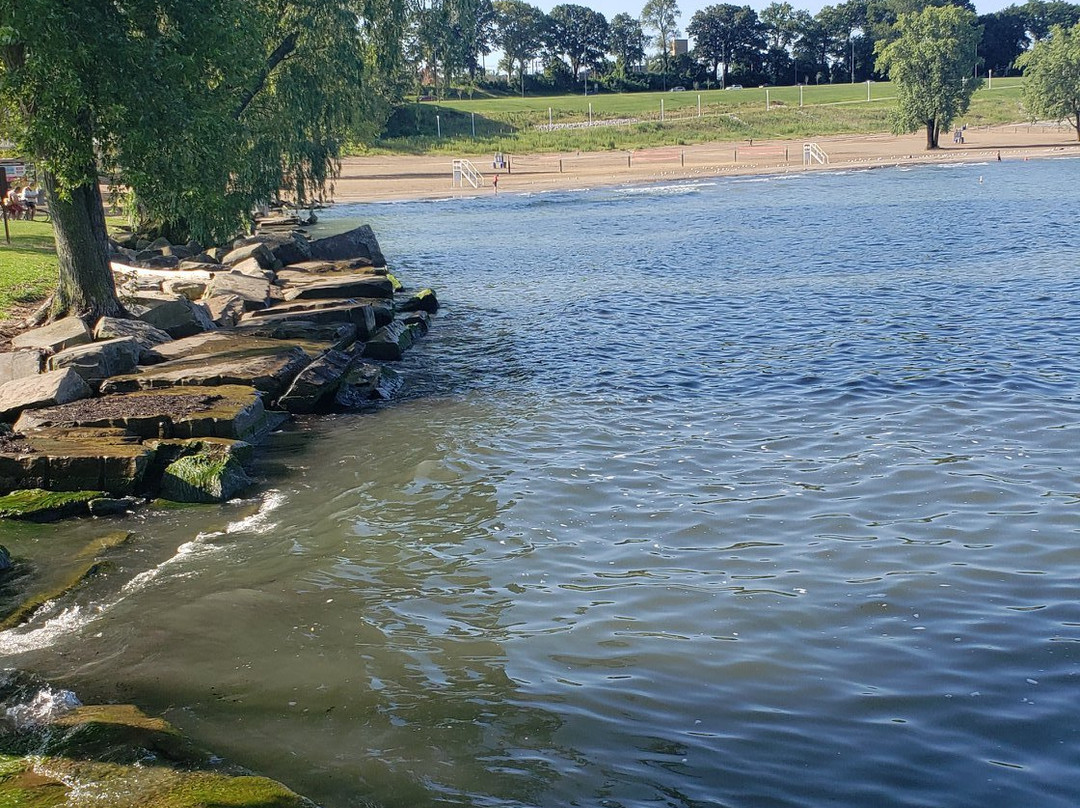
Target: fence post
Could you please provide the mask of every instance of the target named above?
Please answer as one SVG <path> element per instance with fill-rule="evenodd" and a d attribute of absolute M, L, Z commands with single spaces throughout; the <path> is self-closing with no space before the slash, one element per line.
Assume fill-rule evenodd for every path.
<path fill-rule="evenodd" d="M 733 150 L 734 154 L 734 161 L 736 164 L 738 159 L 737 156 L 737 148 L 736 148 Z"/>
<path fill-rule="evenodd" d="M 563 161 L 561 157 L 559 160 L 559 173 L 563 173 Z"/>
<path fill-rule="evenodd" d="M 698 113 L 698 117 L 701 118 L 702 114 L 701 96 L 702 95 L 698 94 L 697 99 Z"/>
<path fill-rule="evenodd" d="M 681 167 L 685 167 L 685 152 L 681 150 L 680 155 L 680 163 Z"/>
<path fill-rule="evenodd" d="M 475 112 L 471 113 L 472 134 L 472 138 L 475 139 L 476 136 L 475 131 Z"/>
<path fill-rule="evenodd" d="M 664 120 L 664 101 L 662 98 L 660 101 L 660 119 L 662 123 Z"/>
<path fill-rule="evenodd" d="M 591 126 L 593 122 L 593 106 L 591 101 L 589 104 L 589 122 Z"/>
<path fill-rule="evenodd" d="M 631 166 L 631 153 L 627 152 L 627 164 L 628 170 Z"/>
<path fill-rule="evenodd" d="M 441 127 L 440 116 L 436 114 L 437 133 L 437 137 L 441 139 Z"/>
<path fill-rule="evenodd" d="M 770 108 L 769 90 L 767 87 L 765 91 L 766 105 L 766 110 L 767 112 Z"/>
<path fill-rule="evenodd" d="M 786 146 L 785 148 L 785 162 L 788 162 L 789 158 L 788 148 Z"/>
<path fill-rule="evenodd" d="M 552 108 L 550 106 L 549 108 L 549 128 L 553 126 L 552 112 Z"/>

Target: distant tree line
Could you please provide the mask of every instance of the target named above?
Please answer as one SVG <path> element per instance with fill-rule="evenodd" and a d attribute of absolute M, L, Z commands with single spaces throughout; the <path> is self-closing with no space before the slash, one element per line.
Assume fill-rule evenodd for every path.
<path fill-rule="evenodd" d="M 823 7 L 815 16 L 786 2 L 773 2 L 759 14 L 748 5 L 714 4 L 694 13 L 683 31 L 679 27 L 680 12 L 676 0 L 647 0 L 637 17 L 622 12 L 611 19 L 581 4 L 559 4 L 547 14 L 524 0 L 417 0 L 408 13 L 404 51 L 415 93 L 442 96 L 492 85 L 492 76 L 522 92 L 582 91 L 584 82 L 612 91 L 745 85 L 820 84 L 885 79 L 874 55 L 896 39 L 900 16 L 936 6 L 975 11 L 971 0 L 851 0 Z M 1060 0 L 1032 0 L 975 18 L 982 35 L 969 60 L 971 74 L 1017 75 L 1017 59 L 1049 36 L 1053 27 L 1071 28 L 1080 22 L 1080 6 Z M 674 44 L 685 36 L 694 46 L 685 51 Z M 487 58 L 497 51 L 502 55 L 496 64 L 487 64 Z"/>

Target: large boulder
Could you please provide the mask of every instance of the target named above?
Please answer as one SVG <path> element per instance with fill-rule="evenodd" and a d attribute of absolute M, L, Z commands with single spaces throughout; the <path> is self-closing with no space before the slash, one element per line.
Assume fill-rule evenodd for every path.
<path fill-rule="evenodd" d="M 217 273 L 206 289 L 204 294 L 205 298 L 224 297 L 240 297 L 244 302 L 245 308 L 249 310 L 260 308 L 264 308 L 270 304 L 270 285 L 267 279 L 263 277 L 256 277 L 240 272 L 230 271 Z"/>
<path fill-rule="evenodd" d="M 284 296 L 286 300 L 299 300 L 333 298 L 393 298 L 394 291 L 393 282 L 387 277 L 361 273 L 316 280 L 309 283 L 292 286 L 285 291 Z"/>
<path fill-rule="evenodd" d="M 262 312 L 253 312 L 244 316 L 240 322 L 241 327 L 256 323 L 266 326 L 301 321 L 319 324 L 332 324 L 349 323 L 357 326 L 357 339 L 364 340 L 370 337 L 377 327 L 376 308 L 368 303 L 349 301 L 337 301 L 337 305 L 318 307 L 284 308 L 280 310 L 275 307 Z"/>
<path fill-rule="evenodd" d="M 90 396 L 92 392 L 90 388 L 74 369 L 66 369 L 13 380 L 0 385 L 0 420 L 9 420 L 25 410 L 44 408 L 75 401 Z"/>
<path fill-rule="evenodd" d="M 96 387 L 104 380 L 112 376 L 130 372 L 135 369 L 143 349 L 134 337 L 119 337 L 113 339 L 72 347 L 60 352 L 49 358 L 48 363 L 49 370 L 53 371 L 71 368 L 76 372 L 92 387 Z"/>
<path fill-rule="evenodd" d="M 317 323 L 305 320 L 282 320 L 265 322 L 259 319 L 252 319 L 233 328 L 234 333 L 255 337 L 288 341 L 305 341 L 326 343 L 328 348 L 340 350 L 348 347 L 356 341 L 358 330 L 354 323 Z"/>
<path fill-rule="evenodd" d="M 231 328 L 239 322 L 245 311 L 246 304 L 243 298 L 234 294 L 223 294 L 205 298 L 202 302 L 206 307 L 215 324 L 222 328 Z"/>
<path fill-rule="evenodd" d="M 106 340 L 127 337 L 136 341 L 140 348 L 140 355 L 144 354 L 159 345 L 172 341 L 172 337 L 166 332 L 140 320 L 121 318 L 103 317 L 97 323 L 94 330 L 94 339 L 99 340 Z"/>
<path fill-rule="evenodd" d="M 284 413 L 268 411 L 263 406 L 261 394 L 250 386 L 224 385 L 215 388 L 179 387 L 161 390 L 144 390 L 127 394 L 100 397 L 65 405 L 24 412 L 15 426 L 16 431 L 29 436 L 32 431 L 53 427 L 109 427 L 122 429 L 142 438 L 179 437 L 217 437 L 257 442 L 289 417 Z"/>
<path fill-rule="evenodd" d="M 417 335 L 414 328 L 402 321 L 398 320 L 381 329 L 364 345 L 363 356 L 372 359 L 392 361 L 399 361 L 403 358 L 404 354 L 415 342 Z"/>
<path fill-rule="evenodd" d="M 232 335 L 232 341 L 222 345 L 212 353 L 205 353 L 141 367 L 137 372 L 111 377 L 102 386 L 102 393 L 109 394 L 184 386 L 250 385 L 273 399 L 282 394 L 299 372 L 311 362 L 313 358 L 301 346 L 274 340 L 261 340 Z"/>
<path fill-rule="evenodd" d="M 201 503 L 223 502 L 232 498 L 251 485 L 252 481 L 244 469 L 244 458 L 249 457 L 251 446 L 245 442 L 217 439 L 201 439 L 179 444 L 181 455 L 167 465 L 162 474 L 159 493 L 162 498 L 178 502 Z M 157 446 L 159 452 L 177 448 L 177 441 L 167 447 Z"/>
<path fill-rule="evenodd" d="M 143 294 L 127 303 L 128 310 L 138 319 L 166 332 L 175 339 L 181 338 L 216 328 L 206 308 L 179 295 L 161 295 Z"/>
<path fill-rule="evenodd" d="M 0 453 L 0 492 L 29 487 L 56 491 L 96 490 L 120 496 L 131 493 L 140 487 L 154 454 L 152 449 L 139 443 L 138 437 L 120 427 L 58 426 L 25 431 L 18 445 L 9 446 Z"/>
<path fill-rule="evenodd" d="M 424 311 L 432 314 L 437 312 L 440 305 L 437 299 L 435 292 L 429 288 L 425 288 L 414 294 L 397 304 L 398 310 L 403 312 Z"/>
<path fill-rule="evenodd" d="M 39 348 L 33 348 L 4 353 L 0 353 L 0 384 L 17 379 L 40 374 L 46 353 Z"/>
<path fill-rule="evenodd" d="M 400 388 L 402 381 L 400 374 L 390 368 L 355 359 L 341 379 L 335 393 L 335 405 L 338 410 L 358 410 L 370 405 L 373 400 L 388 399 Z"/>
<path fill-rule="evenodd" d="M 102 498 L 103 491 L 66 491 L 56 492 L 37 488 L 17 490 L 0 497 L 0 519 L 12 519 L 39 522 L 50 522 L 70 517 L 89 515 L 89 502 Z"/>
<path fill-rule="evenodd" d="M 192 301 L 197 301 L 202 297 L 209 283 L 190 276 L 181 276 L 181 277 L 169 279 L 162 282 L 162 292 L 169 295 L 180 295 Z"/>
<path fill-rule="evenodd" d="M 17 350 L 24 349 L 39 349 L 51 354 L 78 345 L 92 341 L 91 333 L 85 322 L 77 317 L 66 317 L 42 327 L 30 330 L 18 335 L 12 339 L 12 347 Z"/>
<path fill-rule="evenodd" d="M 310 243 L 306 237 L 299 233 L 294 232 L 287 234 L 276 234 L 262 233 L 240 239 L 233 243 L 233 249 L 248 245 L 259 243 L 265 244 L 276 260 L 283 265 L 298 263 L 311 259 Z"/>
<path fill-rule="evenodd" d="M 381 267 L 387 264 L 373 230 L 369 225 L 363 225 L 345 233 L 316 240 L 310 243 L 311 259 L 333 261 L 345 259 L 369 259 L 372 266 Z"/>
<path fill-rule="evenodd" d="M 353 360 L 353 356 L 338 350 L 330 350 L 313 362 L 298 375 L 284 395 L 279 398 L 278 406 L 295 414 L 312 413 L 331 401 L 343 375 Z"/>
<path fill-rule="evenodd" d="M 274 269 L 275 259 L 270 249 L 264 243 L 258 242 L 257 243 L 247 244 L 234 249 L 222 257 L 221 263 L 232 266 L 253 257 L 262 269 Z"/>

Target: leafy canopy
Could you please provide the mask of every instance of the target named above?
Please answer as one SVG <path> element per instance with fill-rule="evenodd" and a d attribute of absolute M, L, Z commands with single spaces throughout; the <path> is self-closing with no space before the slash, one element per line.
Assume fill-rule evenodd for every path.
<path fill-rule="evenodd" d="M 894 131 L 900 134 L 926 128 L 928 149 L 939 147 L 939 134 L 969 109 L 971 97 L 982 81 L 973 77 L 977 49 L 981 36 L 974 12 L 954 6 L 936 7 L 930 6 L 920 12 L 901 14 L 897 23 L 897 38 L 890 43 L 878 42 L 877 70 L 887 73 L 896 86 L 897 106 L 894 116 Z"/>
<path fill-rule="evenodd" d="M 1070 28 L 1052 26 L 1049 38 L 1038 42 L 1017 60 L 1017 66 L 1023 69 L 1025 78 L 1023 102 L 1033 118 L 1040 116 L 1060 120 L 1069 119 L 1076 130 L 1080 141 L 1080 23 Z"/>

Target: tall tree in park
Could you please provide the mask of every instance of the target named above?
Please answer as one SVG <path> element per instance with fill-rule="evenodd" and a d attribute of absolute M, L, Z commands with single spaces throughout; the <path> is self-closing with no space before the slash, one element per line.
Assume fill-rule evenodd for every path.
<path fill-rule="evenodd" d="M 1061 0 L 1028 0 L 1020 9 L 1026 21 L 1027 31 L 1032 41 L 1038 41 L 1049 37 L 1053 26 L 1060 26 L 1069 29 L 1080 22 L 1080 6 Z"/>
<path fill-rule="evenodd" d="M 560 4 L 552 8 L 548 15 L 548 32 L 549 46 L 554 53 L 565 56 L 570 64 L 573 75 L 577 77 L 582 66 L 591 66 L 597 64 L 607 51 L 609 32 L 608 22 L 602 14 L 584 6 L 573 4 Z"/>
<path fill-rule="evenodd" d="M 237 231 L 254 202 L 287 186 L 302 200 L 329 179 L 342 137 L 377 132 L 383 90 L 374 55 L 390 57 L 401 37 L 397 0 L 82 0 L 75 11 L 69 0 L 0 0 L 0 93 L 11 112 L 3 120 L 4 132 L 38 168 L 53 220 L 61 276 L 51 314 L 105 315 L 121 313 L 108 261 L 107 233 L 99 185 L 100 175 L 109 173 L 134 190 L 143 206 L 163 227 L 209 238 Z"/>
<path fill-rule="evenodd" d="M 794 65 L 793 56 L 793 47 L 801 35 L 802 25 L 800 15 L 807 12 L 798 12 L 789 2 L 772 2 L 762 10 L 760 17 L 765 43 L 764 65 L 766 74 L 773 84 L 785 84 L 791 78 Z M 795 83 L 799 79 L 795 74 Z"/>
<path fill-rule="evenodd" d="M 708 63 L 714 76 L 726 87 L 731 66 L 736 63 L 749 67 L 755 56 L 761 52 L 764 46 L 763 29 L 756 12 L 749 6 L 737 6 L 732 4 L 710 5 L 693 15 L 687 31 L 696 40 L 696 51 L 700 59 Z"/>
<path fill-rule="evenodd" d="M 1023 94 L 1025 107 L 1032 117 L 1042 117 L 1060 120 L 1069 120 L 1074 127 L 1080 142 L 1080 23 L 1071 28 L 1053 27 L 1048 38 L 1038 42 L 1017 60 L 1017 66 L 1022 69 L 1025 80 Z"/>
<path fill-rule="evenodd" d="M 650 29 L 656 33 L 655 41 L 657 45 L 663 67 L 665 82 L 670 60 L 672 39 L 678 35 L 677 23 L 680 12 L 676 0 L 647 0 L 641 12 L 641 22 L 645 28 Z"/>
<path fill-rule="evenodd" d="M 520 74 L 523 75 L 527 61 L 536 57 L 540 50 L 540 41 L 544 31 L 546 15 L 539 9 L 521 0 L 494 0 L 495 16 L 495 44 L 504 52 L 504 59 L 508 72 L 512 71 L 515 64 L 519 66 Z"/>
<path fill-rule="evenodd" d="M 1025 17 L 1014 5 L 1000 11 L 978 16 L 978 22 L 985 28 L 979 50 L 984 65 L 995 74 L 1001 76 L 1006 75 L 1014 66 L 1016 61 L 1029 45 Z"/>
<path fill-rule="evenodd" d="M 645 38 L 640 21 L 636 19 L 627 13 L 620 13 L 613 17 L 609 26 L 609 39 L 608 50 L 615 58 L 615 71 L 622 78 L 626 77 L 630 66 L 642 64 L 645 57 Z"/>
<path fill-rule="evenodd" d="M 903 133 L 925 128 L 927 150 L 939 148 L 939 135 L 969 108 L 971 97 L 982 81 L 972 77 L 972 58 L 982 35 L 974 12 L 954 6 L 924 8 L 921 12 L 901 15 L 897 24 L 898 37 L 891 43 L 879 43 L 877 67 L 895 83 L 898 105 L 894 117 L 894 132 Z"/>

